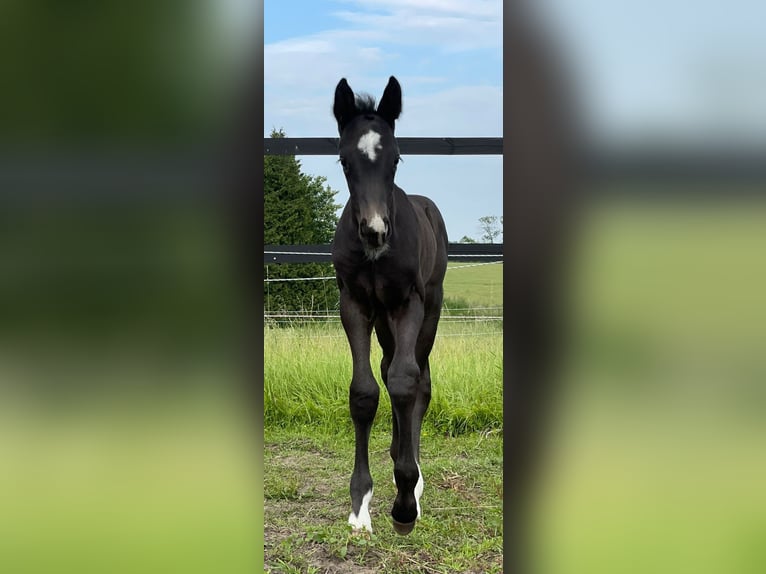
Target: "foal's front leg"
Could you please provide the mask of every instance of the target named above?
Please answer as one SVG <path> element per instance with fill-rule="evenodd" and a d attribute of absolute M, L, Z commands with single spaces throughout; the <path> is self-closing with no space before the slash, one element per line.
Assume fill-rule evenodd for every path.
<path fill-rule="evenodd" d="M 373 493 L 373 482 L 369 470 L 368 451 L 369 435 L 378 405 L 380 391 L 370 366 L 370 343 L 372 324 L 372 312 L 356 301 L 343 289 L 340 304 L 342 323 L 350 345 L 353 364 L 353 372 L 349 395 L 350 412 L 355 428 L 355 454 L 354 469 L 351 477 L 350 486 L 352 509 L 348 522 L 354 530 L 365 529 L 372 532 L 369 504 Z"/>

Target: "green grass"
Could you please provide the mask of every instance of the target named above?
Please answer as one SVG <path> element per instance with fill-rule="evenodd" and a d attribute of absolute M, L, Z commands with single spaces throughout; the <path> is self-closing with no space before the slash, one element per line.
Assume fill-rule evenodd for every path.
<path fill-rule="evenodd" d="M 502 572 L 502 401 L 502 322 L 451 321 L 442 319 L 431 358 L 432 400 L 424 421 L 421 448 L 421 466 L 427 485 L 422 499 L 423 517 L 408 537 L 397 536 L 391 527 L 389 512 L 396 494 L 391 480 L 393 465 L 389 456 L 391 409 L 388 395 L 383 389 L 370 441 L 370 467 L 376 487 L 371 506 L 374 534 L 352 534 L 346 522 L 350 508 L 348 483 L 353 465 L 353 428 L 348 409 L 348 388 L 351 376 L 351 360 L 346 337 L 338 323 L 264 329 L 265 517 L 265 561 L 269 572 L 380 572 L 489 573 Z M 449 270 L 445 287 L 446 307 L 457 310 L 454 315 L 471 314 L 470 308 L 502 304 L 502 266 L 494 265 Z M 370 362 L 379 382 L 380 348 L 374 343 Z M 500 315 L 503 310 L 477 310 L 472 313 Z"/>
<path fill-rule="evenodd" d="M 444 280 L 444 297 L 448 304 L 452 301 L 466 302 L 473 306 L 499 307 L 503 304 L 503 264 L 476 265 L 471 263 L 450 263 Z"/>
<path fill-rule="evenodd" d="M 353 464 L 353 442 L 349 434 L 318 432 L 316 428 L 266 429 L 265 474 L 265 563 L 270 572 L 340 572 L 371 571 L 408 573 L 423 572 L 471 572 L 502 573 L 502 440 L 497 432 L 449 437 L 426 431 L 422 444 L 421 465 L 426 485 L 421 502 L 423 514 L 414 531 L 406 537 L 395 534 L 390 523 L 390 508 L 396 494 L 391 480 L 393 465 L 388 453 L 391 432 L 378 423 L 372 432 L 370 444 L 370 465 L 375 487 L 371 508 L 373 534 L 352 534 L 346 522 L 350 508 L 348 482 Z"/>
<path fill-rule="evenodd" d="M 351 377 L 351 360 L 347 341 L 341 327 L 337 324 L 292 328 L 264 329 L 264 421 L 267 426 L 287 427 L 296 424 L 314 424 L 317 428 L 347 433 L 352 427 L 348 412 L 348 388 Z M 502 428 L 502 326 L 498 323 L 445 323 L 441 325 L 431 357 L 432 401 L 424 423 L 438 433 L 454 435 L 467 432 Z M 391 418 L 390 401 L 383 390 L 376 420 L 390 425 Z M 380 350 L 376 343 L 373 348 L 371 364 L 382 388 L 379 376 Z"/>

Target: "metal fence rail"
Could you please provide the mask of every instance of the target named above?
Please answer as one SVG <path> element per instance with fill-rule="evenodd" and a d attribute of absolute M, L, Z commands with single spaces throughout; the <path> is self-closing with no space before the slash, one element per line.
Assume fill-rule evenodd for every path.
<path fill-rule="evenodd" d="M 503 137 L 396 137 L 400 153 L 404 155 L 501 155 L 503 151 Z M 264 138 L 264 155 L 336 155 L 338 151 L 339 138 Z"/>
<path fill-rule="evenodd" d="M 650 182 L 658 181 L 675 182 L 766 182 L 766 150 L 752 147 L 736 149 L 712 145 L 706 147 L 685 149 L 657 146 L 635 146 L 623 149 L 585 149 L 581 157 L 584 175 L 594 180 L 624 180 Z M 398 137 L 397 141 L 402 155 L 503 155 L 503 137 Z M 339 138 L 334 137 L 286 138 L 264 138 L 264 155 L 337 155 Z M 736 194 L 761 195 L 766 191 L 766 185 L 744 190 L 736 190 Z M 732 190 L 725 191 L 705 189 L 693 192 L 709 195 L 731 194 Z M 684 194 L 690 190 L 678 189 Z"/>
<path fill-rule="evenodd" d="M 83 149 L 53 149 L 46 152 L 23 150 L 0 150 L 0 202 L 7 200 L 32 201 L 42 197 L 46 199 L 128 201 L 155 200 L 162 198 L 184 201 L 197 197 L 207 198 L 219 195 L 224 177 L 222 171 L 227 162 L 220 149 L 203 145 L 162 150 L 113 148 Z M 766 196 L 766 149 L 752 147 L 736 149 L 662 147 L 658 146 L 582 149 L 583 175 L 592 182 L 611 181 L 645 183 L 756 183 L 751 186 L 646 186 L 634 188 L 617 186 L 590 186 L 587 191 L 598 194 L 626 193 L 639 195 L 731 197 L 745 195 Z M 402 155 L 498 155 L 503 153 L 503 137 L 454 138 L 446 137 L 403 138 L 397 138 Z M 338 137 L 318 138 L 264 138 L 264 155 L 334 155 L 338 153 Z"/>

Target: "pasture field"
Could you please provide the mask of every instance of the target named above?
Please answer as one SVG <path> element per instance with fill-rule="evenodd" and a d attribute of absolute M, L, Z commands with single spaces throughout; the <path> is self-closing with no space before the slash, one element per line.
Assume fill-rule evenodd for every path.
<path fill-rule="evenodd" d="M 572 346 L 562 367 L 563 381 L 548 463 L 540 485 L 533 551 L 543 573 L 690 572 L 701 574 L 763 572 L 766 568 L 766 458 L 762 455 L 766 437 L 766 299 L 766 206 L 761 203 L 613 203 L 595 206 L 586 216 L 578 249 L 572 252 L 574 288 L 571 292 Z M 377 490 L 373 502 L 375 537 L 359 542 L 344 531 L 351 460 L 350 440 L 341 448 L 343 434 L 331 421 L 329 439 L 319 424 L 293 434 L 287 426 L 266 427 L 266 557 L 273 572 L 321 572 L 341 568 L 378 572 L 378 566 L 396 564 L 411 572 L 474 572 L 454 540 L 486 540 L 483 520 L 468 520 L 450 535 L 425 517 L 414 533 L 419 540 L 395 538 L 385 519 L 391 496 Z M 428 439 L 436 462 L 468 482 L 480 483 L 478 477 L 450 447 L 441 427 L 431 424 Z M 373 435 L 376 485 L 387 482 L 387 412 L 383 402 Z M 328 466 L 332 475 L 321 475 L 335 486 L 318 486 L 289 462 L 306 456 L 305 451 L 332 453 L 331 459 L 305 467 Z M 437 514 L 442 506 L 439 473 L 423 497 L 434 496 Z M 480 571 L 493 565 L 494 551 L 472 557 Z M 338 407 L 327 418 L 345 414 L 346 383 L 337 391 Z M 318 517 L 318 526 L 300 527 L 288 514 Z M 451 440 L 480 441 L 481 432 L 470 431 Z M 300 354 L 311 353 L 304 344 Z"/>
<path fill-rule="evenodd" d="M 448 309 L 452 301 L 469 303 L 475 307 L 501 307 L 503 303 L 503 267 L 502 263 L 483 264 L 451 262 L 448 267 L 444 283 L 444 294 Z"/>
<path fill-rule="evenodd" d="M 390 399 L 383 388 L 370 442 L 370 464 L 376 488 L 371 507 L 373 535 L 352 536 L 346 523 L 350 507 L 348 484 L 353 465 L 353 428 L 348 412 L 348 384 L 352 367 L 346 339 L 339 323 L 264 329 L 265 524 L 265 562 L 269 572 L 502 572 L 502 323 L 444 322 L 431 356 L 433 400 L 424 421 L 421 448 L 421 465 L 426 485 L 422 500 L 423 516 L 412 534 L 404 538 L 394 533 L 388 514 L 396 492 L 391 480 L 393 467 L 388 451 L 391 425 Z M 372 362 L 375 373 L 381 356 L 379 347 L 373 346 Z"/>
<path fill-rule="evenodd" d="M 347 341 L 339 322 L 264 328 L 264 427 L 265 566 L 269 572 L 502 572 L 502 322 L 478 322 L 460 319 L 469 307 L 502 306 L 502 264 L 452 268 L 445 279 L 445 295 L 459 317 L 442 321 L 431 358 L 433 396 L 423 427 L 420 461 L 426 484 L 421 503 L 424 515 L 408 538 L 396 535 L 391 527 L 389 514 L 396 492 L 391 480 L 393 465 L 389 456 L 391 409 L 387 393 L 383 388 L 370 442 L 370 464 L 376 491 L 372 501 L 373 535 L 352 536 L 346 523 L 350 507 L 348 484 L 353 465 L 353 427 L 347 410 L 351 362 Z M 375 343 L 370 361 L 379 381 L 380 348 Z M 501 315 L 503 310 L 479 310 L 475 313 Z"/>

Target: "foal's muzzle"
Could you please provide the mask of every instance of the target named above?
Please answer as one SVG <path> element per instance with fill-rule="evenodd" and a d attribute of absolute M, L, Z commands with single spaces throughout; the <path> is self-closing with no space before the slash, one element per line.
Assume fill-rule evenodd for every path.
<path fill-rule="evenodd" d="M 390 236 L 391 230 L 389 218 L 376 215 L 369 221 L 364 217 L 359 224 L 359 236 L 366 245 L 371 248 L 380 248 L 385 244 Z"/>

